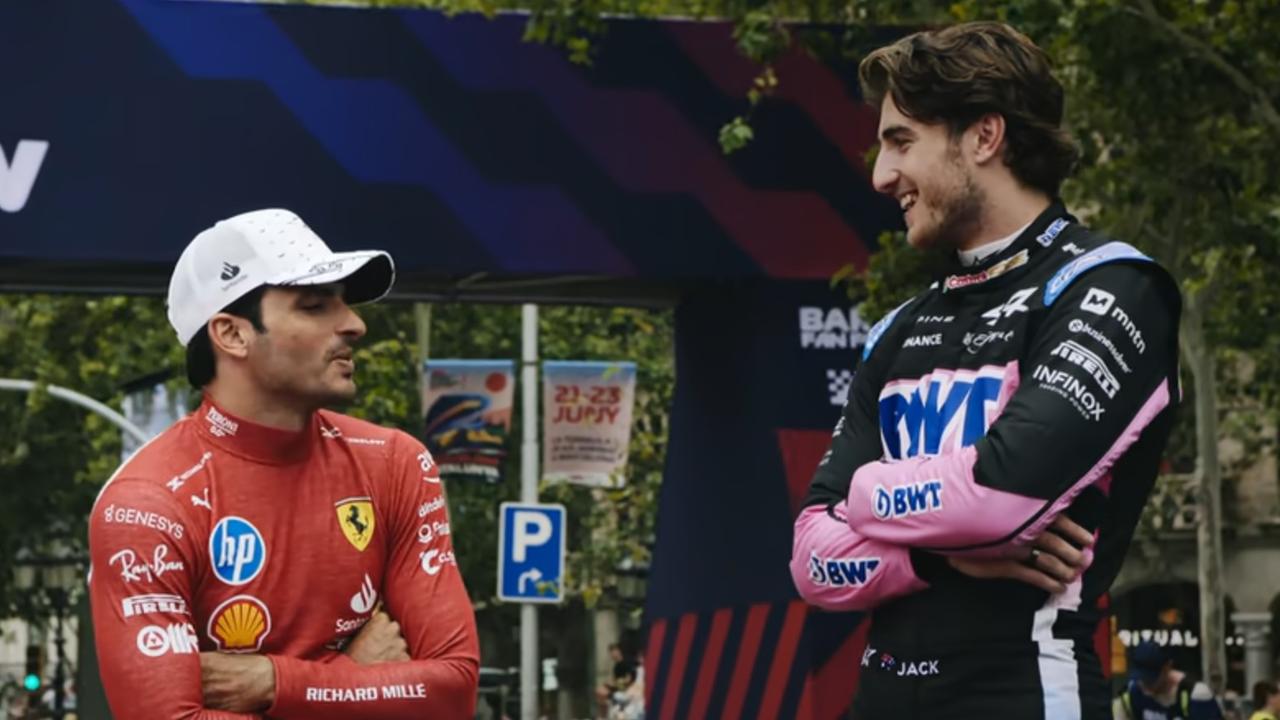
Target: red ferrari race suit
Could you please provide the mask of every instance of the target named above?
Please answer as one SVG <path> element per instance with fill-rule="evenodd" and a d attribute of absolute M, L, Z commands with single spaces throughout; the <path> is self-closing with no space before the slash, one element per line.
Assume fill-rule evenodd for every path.
<path fill-rule="evenodd" d="M 260 717 L 204 709 L 199 652 L 260 653 L 274 664 L 275 697 L 264 716 L 283 719 L 470 718 L 476 703 L 478 644 L 473 611 L 453 554 L 448 514 L 437 469 L 428 451 L 409 435 L 327 411 L 317 411 L 304 431 L 292 432 L 259 426 L 228 414 L 206 399 L 201 407 L 144 446 L 117 471 L 97 499 L 90 522 L 90 589 L 96 645 L 106 695 L 115 717 L 136 720 Z M 340 651 L 380 605 L 399 623 L 412 660 L 359 666 Z"/>

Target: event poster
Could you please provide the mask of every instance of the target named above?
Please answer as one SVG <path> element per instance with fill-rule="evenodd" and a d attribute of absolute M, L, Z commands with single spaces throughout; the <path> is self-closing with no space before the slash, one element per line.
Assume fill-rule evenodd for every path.
<path fill-rule="evenodd" d="M 514 392 L 514 362 L 509 360 L 430 360 L 425 363 L 423 389 L 424 427 L 422 438 L 440 468 L 441 475 L 447 479 L 459 478 L 478 479 L 493 483 L 500 482 L 511 423 Z"/>
<path fill-rule="evenodd" d="M 601 487 L 621 487 L 625 482 L 625 470 L 631 430 L 635 388 L 635 364 L 631 362 L 590 362 L 548 361 L 543 363 L 543 475 L 545 479 Z"/>

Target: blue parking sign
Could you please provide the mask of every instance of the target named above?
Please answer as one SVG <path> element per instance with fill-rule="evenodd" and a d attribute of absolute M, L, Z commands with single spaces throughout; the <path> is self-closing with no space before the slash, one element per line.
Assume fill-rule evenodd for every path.
<path fill-rule="evenodd" d="M 501 601 L 533 603 L 560 603 L 563 598 L 563 575 L 565 551 L 565 509 L 562 505 L 507 502 L 500 505 L 498 588 L 498 596 Z"/>

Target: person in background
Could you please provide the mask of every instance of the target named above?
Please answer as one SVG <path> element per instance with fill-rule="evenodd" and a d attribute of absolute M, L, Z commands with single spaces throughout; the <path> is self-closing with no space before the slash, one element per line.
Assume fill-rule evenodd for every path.
<path fill-rule="evenodd" d="M 1248 720 L 1277 720 L 1280 715 L 1280 688 L 1274 681 L 1260 681 L 1255 683 L 1252 689 L 1253 713 Z"/>
<path fill-rule="evenodd" d="M 1152 641 L 1144 641 L 1133 648 L 1130 654 L 1131 679 L 1122 693 L 1113 703 L 1114 720 L 1223 720 L 1222 711 L 1208 686 L 1202 682 L 1194 682 L 1183 673 L 1175 668 L 1165 649 Z"/>

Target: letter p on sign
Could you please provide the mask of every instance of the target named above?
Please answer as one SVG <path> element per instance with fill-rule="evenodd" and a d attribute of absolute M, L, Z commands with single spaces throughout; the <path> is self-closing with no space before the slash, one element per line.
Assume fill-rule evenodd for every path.
<path fill-rule="evenodd" d="M 513 558 L 516 563 L 523 563 L 527 561 L 528 550 L 529 546 L 541 546 L 550 539 L 553 531 L 551 520 L 546 514 L 525 510 L 517 510 L 514 514 L 515 534 L 513 540 Z"/>
<path fill-rule="evenodd" d="M 559 603 L 563 598 L 563 573 L 565 550 L 565 509 L 561 505 L 507 502 L 501 504 L 499 531 L 498 597 L 501 601 L 532 603 Z"/>

